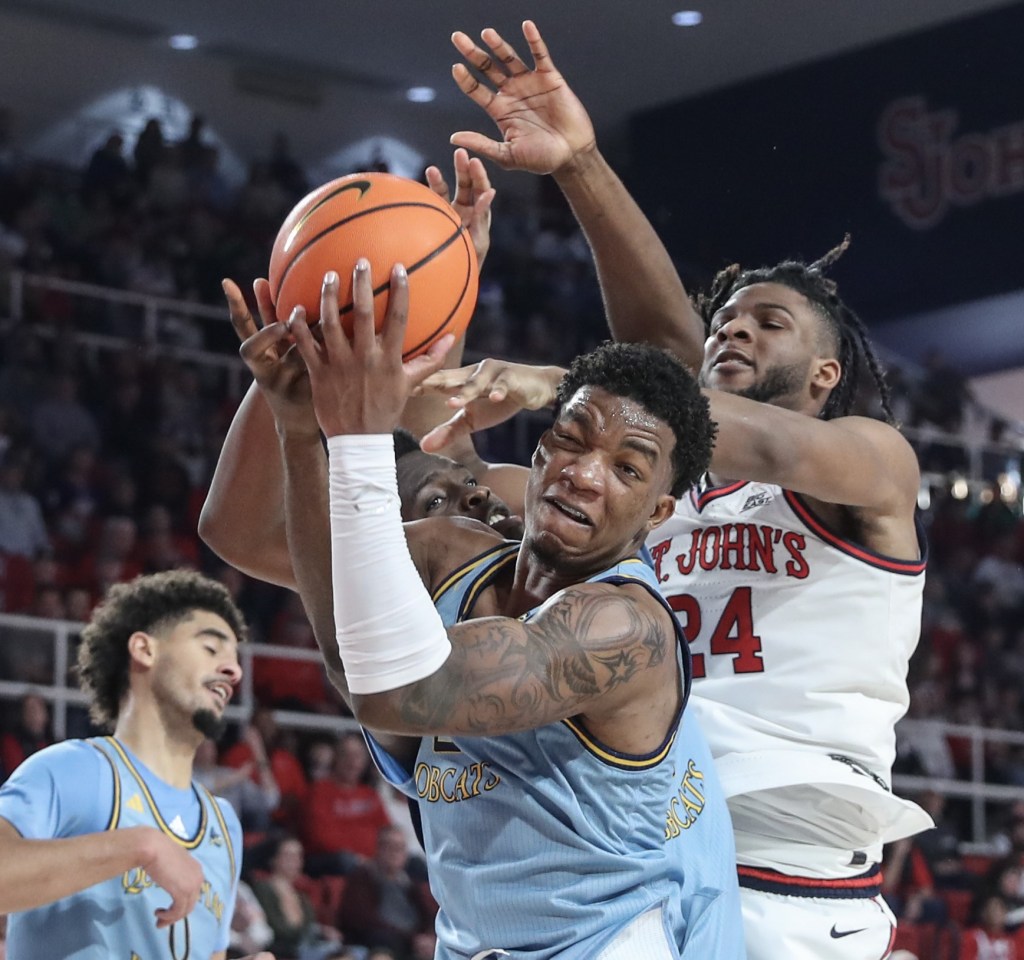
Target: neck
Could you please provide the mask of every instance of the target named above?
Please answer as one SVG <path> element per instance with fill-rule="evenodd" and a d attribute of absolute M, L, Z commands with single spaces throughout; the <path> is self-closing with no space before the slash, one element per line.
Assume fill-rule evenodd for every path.
<path fill-rule="evenodd" d="M 143 701 L 130 695 L 119 715 L 114 735 L 155 774 L 173 787 L 186 790 L 191 783 L 195 753 L 202 739 L 201 735 L 189 725 L 187 730 L 172 731 L 161 717 L 153 700 Z"/>

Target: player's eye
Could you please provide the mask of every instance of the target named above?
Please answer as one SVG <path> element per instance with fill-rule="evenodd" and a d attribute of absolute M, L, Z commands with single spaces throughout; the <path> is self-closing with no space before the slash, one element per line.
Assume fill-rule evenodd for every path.
<path fill-rule="evenodd" d="M 425 510 L 428 512 L 432 512 L 438 510 L 445 503 L 445 497 L 438 495 L 428 499 L 425 504 Z"/>

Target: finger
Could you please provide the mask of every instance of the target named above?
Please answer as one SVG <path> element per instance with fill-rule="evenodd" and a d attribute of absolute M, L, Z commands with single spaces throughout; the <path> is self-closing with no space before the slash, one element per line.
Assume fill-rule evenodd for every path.
<path fill-rule="evenodd" d="M 492 106 L 497 98 L 496 93 L 483 85 L 467 68 L 464 64 L 454 64 L 452 68 L 452 75 L 462 92 L 486 111 L 490 113 Z"/>
<path fill-rule="evenodd" d="M 446 421 L 425 434 L 420 442 L 420 447 L 424 452 L 433 453 L 445 448 L 461 437 L 471 436 L 471 429 L 464 409 L 459 411 Z"/>
<path fill-rule="evenodd" d="M 289 335 L 289 331 L 286 325 L 276 322 L 257 331 L 243 341 L 239 349 L 240 356 L 250 367 L 263 358 L 271 347 L 285 340 Z"/>
<path fill-rule="evenodd" d="M 387 356 L 402 356 L 403 344 L 408 320 L 409 302 L 408 275 L 403 264 L 395 264 L 391 273 L 387 308 L 382 333 L 381 346 Z"/>
<path fill-rule="evenodd" d="M 438 167 L 433 165 L 426 168 L 425 173 L 427 184 L 433 192 L 447 202 L 451 202 L 449 187 Z"/>
<path fill-rule="evenodd" d="M 340 279 L 337 273 L 332 270 L 325 274 L 321 288 L 320 309 L 320 320 L 319 325 L 322 333 L 325 322 L 337 327 L 340 323 L 339 314 L 339 297 Z"/>
<path fill-rule="evenodd" d="M 464 147 L 497 164 L 504 167 L 509 160 L 508 156 L 508 144 L 490 139 L 484 135 L 473 131 L 458 131 L 450 136 L 450 143 Z"/>
<path fill-rule="evenodd" d="M 477 157 L 469 158 L 468 167 L 469 175 L 471 179 L 473 193 L 476 197 L 489 190 L 493 190 L 485 164 Z"/>
<path fill-rule="evenodd" d="M 269 281 L 261 277 L 254 281 L 253 288 L 262 325 L 266 326 L 278 320 L 276 309 L 273 298 Z"/>
<path fill-rule="evenodd" d="M 415 386 L 419 384 L 427 377 L 440 369 L 449 351 L 454 344 L 456 339 L 453 334 L 446 334 L 430 346 L 426 352 L 402 364 L 409 383 Z"/>
<path fill-rule="evenodd" d="M 501 67 L 499 63 L 492 55 L 491 51 L 483 48 L 475 43 L 464 33 L 458 31 L 452 34 L 452 41 L 463 57 L 477 70 L 499 89 L 508 80 L 508 76 Z"/>
<path fill-rule="evenodd" d="M 314 338 L 307 322 L 304 309 L 300 306 L 295 306 L 287 322 L 287 326 L 295 340 L 295 348 L 308 369 L 313 369 L 320 361 L 324 351 Z"/>
<path fill-rule="evenodd" d="M 481 37 L 493 53 L 494 58 L 502 64 L 509 77 L 515 77 L 530 70 L 516 52 L 512 46 L 499 35 L 497 31 L 492 28 L 487 28 L 482 31 Z"/>
<path fill-rule="evenodd" d="M 374 294 L 370 262 L 365 258 L 358 259 L 353 270 L 353 317 L 351 342 L 352 348 L 357 354 L 365 354 L 375 343 L 376 332 L 375 327 Z M 329 339 L 327 326 L 325 323 L 324 336 L 329 348 L 333 349 L 333 340 Z"/>
<path fill-rule="evenodd" d="M 257 332 L 257 326 L 238 286 L 232 280 L 225 278 L 222 282 L 222 288 L 228 304 L 230 320 L 235 331 L 241 341 L 245 341 Z"/>
<path fill-rule="evenodd" d="M 454 155 L 454 161 L 456 184 L 456 193 L 454 203 L 468 208 L 472 206 L 475 192 L 474 180 L 471 172 L 469 155 L 464 148 L 457 148 Z M 482 167 L 482 163 L 478 160 L 478 164 Z"/>
<path fill-rule="evenodd" d="M 523 34 L 529 46 L 534 63 L 534 69 L 539 72 L 555 72 L 556 68 L 551 58 L 547 47 L 536 24 L 531 20 L 525 20 L 522 26 Z"/>
<path fill-rule="evenodd" d="M 438 371 L 423 381 L 419 386 L 419 391 L 434 394 L 443 394 L 459 390 L 466 380 L 467 372 L 470 368 L 461 368 L 443 369 Z"/>

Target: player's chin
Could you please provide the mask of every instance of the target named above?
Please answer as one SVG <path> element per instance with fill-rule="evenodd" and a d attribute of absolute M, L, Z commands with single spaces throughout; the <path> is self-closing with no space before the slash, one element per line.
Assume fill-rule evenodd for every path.
<path fill-rule="evenodd" d="M 192 723 L 195 729 L 207 738 L 215 741 L 220 739 L 227 727 L 228 722 L 226 717 L 218 714 L 210 708 L 199 708 L 192 715 Z"/>

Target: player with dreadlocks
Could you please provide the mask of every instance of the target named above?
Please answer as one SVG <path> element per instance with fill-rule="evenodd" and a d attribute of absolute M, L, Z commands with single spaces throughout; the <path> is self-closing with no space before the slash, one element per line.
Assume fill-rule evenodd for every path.
<path fill-rule="evenodd" d="M 918 807 L 891 794 L 895 723 L 908 708 L 907 665 L 919 635 L 926 549 L 915 516 L 920 471 L 912 448 L 891 423 L 851 414 L 859 371 L 865 363 L 876 382 L 882 409 L 891 421 L 887 390 L 863 326 L 824 272 L 846 248 L 846 241 L 814 264 L 789 261 L 756 270 L 726 269 L 695 309 L 655 231 L 596 148 L 593 129 L 585 110 L 556 69 L 534 24 L 522 28 L 535 62 L 531 69 L 495 31 L 483 31 L 484 49 L 462 33 L 452 37 L 458 51 L 491 85 L 457 65 L 456 82 L 498 124 L 501 142 L 473 132 L 457 132 L 451 140 L 509 168 L 551 174 L 567 197 L 593 250 L 611 327 L 616 339 L 653 342 L 674 352 L 700 374 L 719 431 L 710 469 L 697 486 L 678 499 L 675 514 L 646 541 L 661 588 L 692 642 L 695 705 L 729 800 L 736 840 L 748 951 L 752 960 L 875 960 L 889 954 L 895 923 L 880 894 L 882 844 L 926 829 L 931 821 Z M 463 430 L 488 426 L 517 403 L 536 408 L 548 402 L 555 372 L 533 374 L 495 360 L 478 367 L 434 375 L 434 386 L 459 392 L 460 413 L 424 440 L 424 449 Z M 514 492 L 500 491 L 515 509 Z"/>

